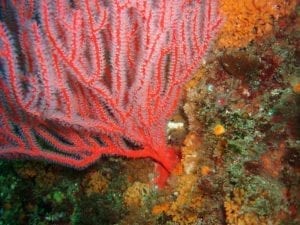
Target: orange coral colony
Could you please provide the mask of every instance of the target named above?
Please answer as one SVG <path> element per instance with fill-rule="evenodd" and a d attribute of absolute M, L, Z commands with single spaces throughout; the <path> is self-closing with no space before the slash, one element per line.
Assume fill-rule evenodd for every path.
<path fill-rule="evenodd" d="M 274 21 L 277 21 L 279 18 L 290 14 L 296 5 L 296 0 L 238 0 L 240 1 L 232 0 L 220 0 L 220 10 L 226 19 L 219 36 L 218 45 L 221 47 L 243 47 L 247 46 L 249 42 L 264 37 L 268 34 L 273 30 Z"/>

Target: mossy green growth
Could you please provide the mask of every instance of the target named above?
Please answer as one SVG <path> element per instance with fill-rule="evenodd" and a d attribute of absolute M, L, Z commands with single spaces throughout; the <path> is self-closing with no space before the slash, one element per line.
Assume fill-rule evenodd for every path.
<path fill-rule="evenodd" d="M 113 177 L 107 192 L 102 194 L 97 194 L 87 197 L 81 184 L 84 180 L 86 172 L 80 172 L 64 168 L 57 168 L 56 165 L 48 165 L 45 163 L 31 163 L 24 161 L 0 161 L 0 225 L 21 225 L 25 224 L 36 225 L 67 224 L 75 225 L 102 224 L 104 225 L 115 224 L 119 221 L 126 211 L 123 203 L 122 186 L 124 190 L 124 181 L 118 176 L 111 176 Z M 22 176 L 25 167 L 31 169 L 38 170 L 40 174 L 30 177 Z M 55 177 L 55 185 L 47 185 L 47 179 L 40 179 L 43 174 L 51 177 Z M 112 173 L 119 169 L 111 166 L 116 164 L 111 163 L 109 167 Z"/>
<path fill-rule="evenodd" d="M 229 180 L 231 184 L 237 184 L 241 179 L 244 174 L 244 170 L 243 165 L 239 162 L 234 162 L 236 163 L 232 163 L 227 169 L 229 176 Z"/>
<path fill-rule="evenodd" d="M 126 211 L 123 204 L 123 198 L 122 194 L 118 190 L 114 190 L 110 189 L 106 193 L 102 194 L 92 194 L 89 196 L 84 195 L 79 199 L 77 199 L 73 213 L 71 217 L 71 225 L 88 225 L 99 224 L 100 221 L 102 225 L 110 225 L 115 224 L 124 216 Z"/>
<path fill-rule="evenodd" d="M 284 209 L 285 205 L 283 203 L 283 199 L 282 194 L 281 187 L 278 182 L 272 180 L 264 177 L 258 176 L 244 176 L 236 186 L 240 189 L 244 190 L 245 203 L 243 206 L 243 212 L 253 212 L 260 216 L 268 216 L 273 215 L 279 212 L 279 210 Z"/>
<path fill-rule="evenodd" d="M 22 205 L 22 197 L 27 187 L 27 183 L 22 183 L 22 180 L 18 177 L 16 175 L 13 169 L 12 163 L 3 161 L 0 161 L 0 172 L 1 170 L 0 179 L 0 225 L 17 225 L 22 224 L 22 220 L 24 213 Z M 14 162 L 17 163 L 19 162 Z"/>
<path fill-rule="evenodd" d="M 63 192 L 59 191 L 54 191 L 56 192 L 52 193 L 51 200 L 52 198 L 54 202 L 58 204 L 62 203 L 65 198 L 65 194 Z"/>

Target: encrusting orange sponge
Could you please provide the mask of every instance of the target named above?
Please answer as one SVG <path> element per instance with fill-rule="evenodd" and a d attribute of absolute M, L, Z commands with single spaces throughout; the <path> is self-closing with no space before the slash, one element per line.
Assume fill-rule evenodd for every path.
<path fill-rule="evenodd" d="M 248 45 L 251 41 L 262 37 L 269 34 L 273 29 L 274 21 L 278 20 L 279 18 L 290 14 L 294 9 L 296 5 L 296 0 L 238 0 L 240 1 L 232 0 L 220 0 L 220 10 L 221 14 L 225 17 L 225 21 L 219 35 L 218 43 L 219 47 L 244 47 Z"/>

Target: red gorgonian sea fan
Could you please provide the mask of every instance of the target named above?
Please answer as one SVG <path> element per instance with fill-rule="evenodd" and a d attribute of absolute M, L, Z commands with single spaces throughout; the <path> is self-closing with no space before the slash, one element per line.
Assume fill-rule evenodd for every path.
<path fill-rule="evenodd" d="M 8 158 L 29 157 L 47 160 L 77 168 L 83 168 L 91 164 L 104 154 L 123 156 L 132 158 L 149 157 L 156 161 L 160 174 L 157 184 L 162 185 L 177 161 L 175 153 L 166 143 L 166 123 L 176 108 L 183 85 L 192 75 L 209 46 L 211 40 L 220 24 L 220 19 L 217 12 L 217 0 L 80 0 L 0 0 L 2 17 L 0 30 L 0 157 Z"/>

